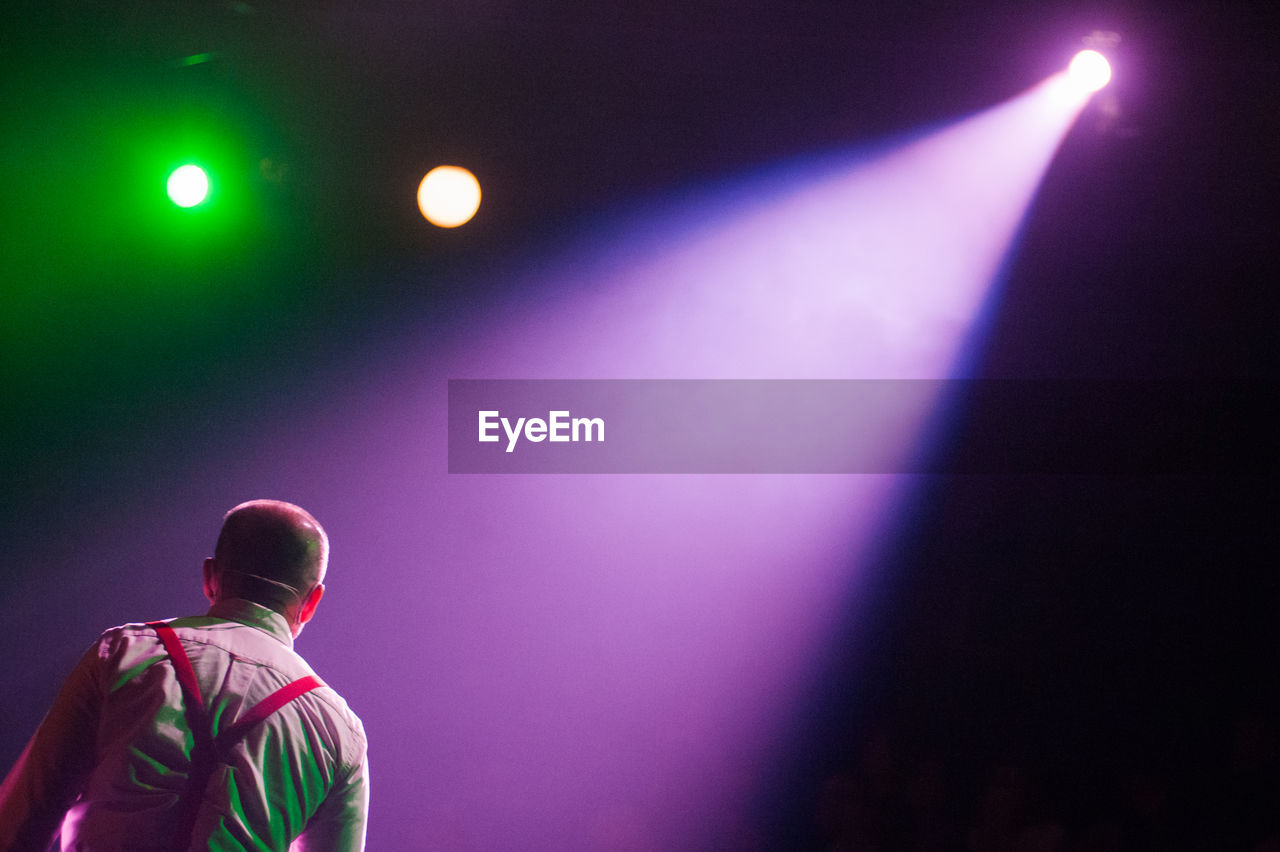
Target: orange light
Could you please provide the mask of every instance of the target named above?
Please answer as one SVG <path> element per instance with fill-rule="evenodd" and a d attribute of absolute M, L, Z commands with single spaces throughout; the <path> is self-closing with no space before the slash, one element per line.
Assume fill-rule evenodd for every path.
<path fill-rule="evenodd" d="M 454 228 L 469 222 L 477 211 L 481 200 L 481 192 L 479 182 L 469 170 L 458 166 L 442 165 L 433 169 L 422 179 L 417 192 L 417 203 L 422 214 L 430 223 L 443 228 Z"/>

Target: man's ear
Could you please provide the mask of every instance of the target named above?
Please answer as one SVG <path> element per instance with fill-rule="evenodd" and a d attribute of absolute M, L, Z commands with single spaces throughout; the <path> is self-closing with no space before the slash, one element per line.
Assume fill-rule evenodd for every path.
<path fill-rule="evenodd" d="M 218 588 L 216 572 L 216 565 L 213 557 L 209 557 L 204 560 L 202 569 L 203 579 L 203 590 L 206 597 L 211 604 L 216 602 L 218 593 Z"/>
<path fill-rule="evenodd" d="M 325 591 L 325 586 L 321 583 L 315 586 L 307 596 L 299 610 L 298 623 L 304 624 L 310 621 Z"/>

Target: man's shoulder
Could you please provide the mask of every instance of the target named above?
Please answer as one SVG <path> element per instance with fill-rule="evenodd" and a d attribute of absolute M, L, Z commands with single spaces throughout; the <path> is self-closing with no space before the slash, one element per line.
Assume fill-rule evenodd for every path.
<path fill-rule="evenodd" d="M 142 634 L 146 634 L 153 637 L 158 636 L 153 624 L 160 623 L 166 624 L 175 629 L 186 627 L 197 629 L 213 626 L 226 620 L 211 617 L 207 615 L 194 615 L 175 618 L 168 618 L 145 622 L 130 622 L 108 628 L 100 634 L 99 640 Z"/>
<path fill-rule="evenodd" d="M 108 646 L 139 639 L 159 641 L 159 636 L 153 624 L 160 623 L 168 625 L 183 640 L 213 644 L 220 644 L 216 641 L 221 635 L 230 636 L 231 631 L 245 626 L 228 620 L 204 615 L 195 615 L 177 618 L 159 619 L 154 622 L 131 622 L 108 628 L 101 633 L 96 641 L 99 646 Z M 251 632 L 235 630 L 242 640 L 255 638 Z"/>
<path fill-rule="evenodd" d="M 304 658 L 286 644 L 261 629 L 216 616 L 205 614 L 171 619 L 162 622 L 171 628 L 198 669 L 203 665 L 218 665 L 218 659 L 259 665 L 274 669 L 289 680 L 316 674 Z M 153 622 L 138 622 L 119 625 L 103 631 L 94 644 L 98 658 L 128 660 L 138 656 L 167 656 Z"/>
<path fill-rule="evenodd" d="M 339 718 L 348 730 L 349 736 L 359 743 L 361 750 L 367 747 L 367 739 L 362 721 L 359 717 L 350 707 L 345 698 L 330 685 L 326 684 L 310 693 L 316 700 L 323 703 L 329 710 L 328 716 Z"/>
<path fill-rule="evenodd" d="M 322 686 L 307 693 L 307 700 L 324 707 L 324 716 L 346 727 L 346 733 L 363 747 L 368 746 L 363 723 L 342 695 L 324 680 L 298 652 L 258 628 L 216 616 L 204 614 L 173 619 L 166 622 L 189 649 L 203 647 L 241 662 L 262 665 L 275 670 L 286 680 L 290 681 L 313 675 L 321 681 Z M 99 658 L 118 657 L 120 662 L 128 665 L 134 657 L 159 652 L 159 637 L 149 621 L 118 625 L 103 631 L 96 643 Z M 147 652 L 137 646 L 143 642 L 153 651 Z"/>

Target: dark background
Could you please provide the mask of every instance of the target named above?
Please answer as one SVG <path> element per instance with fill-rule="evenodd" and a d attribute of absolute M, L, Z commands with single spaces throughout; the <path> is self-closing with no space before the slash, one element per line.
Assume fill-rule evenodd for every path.
<path fill-rule="evenodd" d="M 268 399 L 292 370 L 331 363 L 399 311 L 484 303 L 500 292 L 452 283 L 584 228 L 621 205 L 808 152 L 873 141 L 976 111 L 1010 97 L 1058 68 L 1092 29 L 1119 31 L 1115 81 L 1080 117 L 1047 175 L 1007 269 L 1004 295 L 978 363 L 989 377 L 1254 380 L 1261 396 L 1274 387 L 1280 123 L 1280 14 L 1263 4 L 978 2 L 863 5 L 831 2 L 375 3 L 28 3 L 9 19 L 3 53 L 3 207 L 0 456 L 4 471 L 0 595 L 34 570 L 51 528 L 73 539 L 75 510 L 100 493 L 144 492 L 138 460 L 185 439 L 171 426 L 230 399 Z M 1280 587 L 1276 579 L 1274 465 L 1260 462 L 1256 472 L 1227 475 L 954 477 L 928 479 L 878 566 L 882 607 L 849 631 L 851 652 L 834 664 L 762 809 L 765 836 L 819 842 L 814 810 L 831 775 L 859 777 L 885 749 L 902 769 L 931 755 L 943 761 L 967 800 L 979 799 L 993 767 L 1022 767 L 1071 826 L 1123 811 L 1124 779 L 1144 772 L 1162 782 L 1190 831 L 1244 849 L 1276 828 L 1256 823 L 1274 791 Z M 138 137 L 190 111 L 221 116 L 237 133 L 240 170 L 261 176 L 253 221 L 229 228 L 220 247 L 154 236 L 113 193 Z M 427 228 L 405 195 L 429 166 L 465 160 L 486 187 L 481 217 L 456 233 Z M 15 756 L 30 725 L 22 706 L 6 733 L 0 756 Z M 1238 793 L 1244 749 L 1262 780 Z"/>

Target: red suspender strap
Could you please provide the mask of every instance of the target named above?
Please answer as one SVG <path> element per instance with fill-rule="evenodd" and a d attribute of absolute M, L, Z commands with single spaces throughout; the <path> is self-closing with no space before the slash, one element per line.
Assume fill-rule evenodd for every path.
<path fill-rule="evenodd" d="M 251 708 L 234 723 L 211 740 L 211 727 L 204 721 L 205 713 L 203 701 L 190 660 L 176 634 L 168 624 L 163 622 L 148 622 L 148 626 L 156 631 L 172 662 L 177 679 L 184 695 L 184 707 L 193 736 L 192 764 L 187 787 L 180 802 L 179 823 L 173 848 L 181 851 L 188 848 L 201 803 L 215 764 L 214 749 L 223 754 L 256 725 L 297 697 L 325 685 L 316 676 L 306 676 L 285 685 Z"/>
<path fill-rule="evenodd" d="M 291 701 L 308 692 L 325 685 L 316 676 L 306 676 L 281 687 L 241 716 L 234 724 L 220 732 L 214 740 L 219 752 L 224 752 L 243 736 L 254 726 Z"/>
<path fill-rule="evenodd" d="M 188 848 L 200 806 L 214 766 L 214 758 L 209 728 L 205 720 L 203 701 L 190 660 L 174 630 L 165 622 L 149 622 L 148 626 L 155 630 L 169 656 L 184 697 L 184 710 L 193 738 L 191 765 L 186 786 L 178 802 L 178 818 L 172 845 L 173 852 L 183 852 Z"/>
<path fill-rule="evenodd" d="M 188 703 L 187 710 L 193 710 L 203 716 L 203 701 L 192 665 L 175 632 L 166 622 L 149 622 L 147 626 L 152 627 L 157 633 L 174 666 L 176 677 Z"/>

